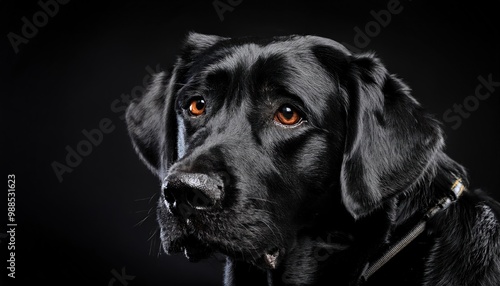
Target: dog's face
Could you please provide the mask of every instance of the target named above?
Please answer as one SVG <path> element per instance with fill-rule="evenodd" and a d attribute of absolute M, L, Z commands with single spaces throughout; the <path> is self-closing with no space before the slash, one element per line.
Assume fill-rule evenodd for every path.
<path fill-rule="evenodd" d="M 243 39 L 235 40 L 191 33 L 170 75 L 158 74 L 145 97 L 134 100 L 127 112 L 127 121 L 133 143 L 141 157 L 163 182 L 158 208 L 158 217 L 164 249 L 168 252 L 184 251 L 190 259 L 202 258 L 214 251 L 219 251 L 233 257 L 273 268 L 293 245 L 300 232 L 317 227 L 321 216 L 334 213 L 336 209 L 344 209 L 355 218 L 366 215 L 382 204 L 385 199 L 401 191 L 406 186 L 417 180 L 426 167 L 426 162 L 441 145 L 441 135 L 435 123 L 419 113 L 420 107 L 409 95 L 405 85 L 387 73 L 384 67 L 372 55 L 354 56 L 333 40 L 309 36 L 280 37 L 267 40 Z M 392 149 L 393 142 L 400 142 L 397 149 Z"/>

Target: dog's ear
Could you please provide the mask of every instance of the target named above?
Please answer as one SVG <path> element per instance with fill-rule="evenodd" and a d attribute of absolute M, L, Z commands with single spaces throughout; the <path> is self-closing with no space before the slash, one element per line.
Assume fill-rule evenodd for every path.
<path fill-rule="evenodd" d="M 167 115 L 167 100 L 171 101 L 172 96 L 167 95 L 167 87 L 172 76 L 163 71 L 154 76 L 145 94 L 140 97 L 133 100 L 128 107 L 126 113 L 126 121 L 128 129 L 134 148 L 144 163 L 150 168 L 153 173 L 158 174 L 162 168 L 162 159 L 165 155 L 166 148 L 174 148 L 174 145 L 170 144 L 166 145 L 166 138 L 176 137 L 176 132 L 175 121 Z"/>
<path fill-rule="evenodd" d="M 187 81 L 187 74 L 194 61 L 203 54 L 203 52 L 223 38 L 216 36 L 190 33 L 187 37 L 171 73 L 161 72 L 154 76 L 146 92 L 142 97 L 133 99 L 126 111 L 126 121 L 129 133 L 135 149 L 145 164 L 157 175 L 161 178 L 172 163 L 176 161 L 178 156 L 178 135 L 177 120 L 175 112 L 175 99 L 178 91 Z"/>
<path fill-rule="evenodd" d="M 363 217 L 382 205 L 385 200 L 417 184 L 433 165 L 435 155 L 443 146 L 442 132 L 439 123 L 427 113 L 423 109 L 417 101 L 411 96 L 409 87 L 393 75 L 389 73 L 380 61 L 372 54 L 350 55 L 348 66 L 348 76 L 343 78 L 348 81 L 345 86 L 348 105 L 347 109 L 345 147 L 341 172 L 341 189 L 343 202 L 350 213 L 356 218 Z"/>

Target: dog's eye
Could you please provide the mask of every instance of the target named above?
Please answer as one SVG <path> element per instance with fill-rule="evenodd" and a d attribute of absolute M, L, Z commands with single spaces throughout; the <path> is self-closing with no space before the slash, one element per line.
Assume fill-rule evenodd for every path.
<path fill-rule="evenodd" d="M 302 118 L 299 113 L 296 109 L 289 105 L 285 104 L 280 107 L 275 114 L 274 119 L 275 121 L 280 123 L 284 125 L 295 125 L 301 122 Z"/>
<path fill-rule="evenodd" d="M 190 102 L 189 109 L 190 114 L 194 116 L 198 116 L 202 115 L 205 111 L 206 106 L 205 101 L 203 98 L 196 98 L 198 99 L 194 99 Z"/>

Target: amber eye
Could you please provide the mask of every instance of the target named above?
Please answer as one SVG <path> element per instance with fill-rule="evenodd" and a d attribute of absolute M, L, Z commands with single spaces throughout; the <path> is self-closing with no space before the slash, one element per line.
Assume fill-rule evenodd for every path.
<path fill-rule="evenodd" d="M 288 105 L 284 105 L 279 108 L 275 114 L 274 119 L 275 121 L 280 123 L 284 125 L 293 125 L 297 124 L 301 122 L 302 118 L 299 114 L 292 106 Z"/>
<path fill-rule="evenodd" d="M 201 98 L 196 98 L 198 99 L 195 99 L 190 102 L 189 109 L 190 114 L 194 116 L 198 116 L 202 115 L 205 111 L 206 106 L 205 101 L 205 100 Z"/>

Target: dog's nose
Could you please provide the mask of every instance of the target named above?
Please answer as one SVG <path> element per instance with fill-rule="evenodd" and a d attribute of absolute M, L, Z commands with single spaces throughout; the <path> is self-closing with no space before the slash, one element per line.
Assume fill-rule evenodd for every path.
<path fill-rule="evenodd" d="M 168 208 L 173 212 L 187 218 L 194 212 L 198 210 L 205 210 L 212 209 L 221 199 L 223 192 L 223 181 L 218 175 L 210 175 L 199 173 L 174 173 L 166 178 L 163 183 L 163 191 Z"/>

